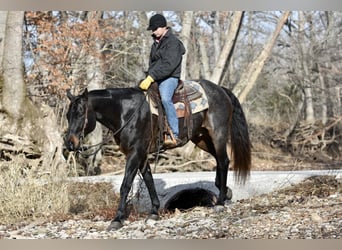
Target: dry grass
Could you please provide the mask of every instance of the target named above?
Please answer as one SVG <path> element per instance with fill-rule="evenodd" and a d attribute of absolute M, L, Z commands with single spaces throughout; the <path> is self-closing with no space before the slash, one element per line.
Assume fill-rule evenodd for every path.
<path fill-rule="evenodd" d="M 11 161 L 4 161 L 0 162 L 0 188 L 1 192 L 0 199 L 0 219 L 3 224 L 13 223 L 26 220 L 31 218 L 48 217 L 55 213 L 64 213 L 68 211 L 69 206 L 67 185 L 64 179 L 64 172 L 57 169 L 52 169 L 48 172 L 43 173 L 38 170 L 39 164 L 28 164 L 28 161 L 24 155 L 18 155 L 14 156 Z"/>
<path fill-rule="evenodd" d="M 82 215 L 80 217 L 91 218 L 98 216 L 102 217 L 102 219 L 109 220 L 113 218 L 115 214 L 117 208 L 119 197 L 120 196 L 116 195 L 111 184 L 109 183 L 94 183 L 76 182 L 74 183 L 69 183 L 68 190 L 69 207 L 69 211 L 68 211 L 70 215 Z"/>
<path fill-rule="evenodd" d="M 39 219 L 52 219 L 63 220 L 71 216 L 80 215 L 83 217 L 90 217 L 100 216 L 104 219 L 112 219 L 116 210 L 118 201 L 118 197 L 114 192 L 112 186 L 108 183 L 74 183 L 67 181 L 68 172 L 67 167 L 56 164 L 42 164 L 33 160 L 29 160 L 23 155 L 14 155 L 11 161 L 0 161 L 0 188 L 1 192 L 0 199 L 0 218 L 1 224 L 6 225 L 22 222 L 27 222 Z"/>

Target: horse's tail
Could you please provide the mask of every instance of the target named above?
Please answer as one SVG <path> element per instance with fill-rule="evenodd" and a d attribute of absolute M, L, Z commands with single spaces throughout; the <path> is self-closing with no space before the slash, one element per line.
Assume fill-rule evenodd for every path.
<path fill-rule="evenodd" d="M 228 88 L 222 87 L 230 98 L 233 108 L 230 132 L 232 157 L 233 158 L 235 175 L 237 182 L 244 183 L 248 177 L 250 173 L 251 165 L 251 144 L 249 136 L 248 125 L 241 105 L 238 99 Z"/>

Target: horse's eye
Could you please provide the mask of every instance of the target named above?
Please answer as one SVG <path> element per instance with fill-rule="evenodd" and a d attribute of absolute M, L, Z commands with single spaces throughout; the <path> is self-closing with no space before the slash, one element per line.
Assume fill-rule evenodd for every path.
<path fill-rule="evenodd" d="M 84 111 L 84 110 L 83 106 L 78 106 L 77 108 L 77 112 L 81 113 L 82 115 Z"/>

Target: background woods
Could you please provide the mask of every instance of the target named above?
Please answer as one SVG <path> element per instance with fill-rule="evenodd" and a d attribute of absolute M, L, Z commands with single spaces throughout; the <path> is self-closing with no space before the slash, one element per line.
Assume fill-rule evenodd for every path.
<path fill-rule="evenodd" d="M 94 145 L 106 138 L 106 144 L 98 152 L 95 147 L 88 150 L 91 157 L 83 157 L 64 151 L 63 137 L 66 126 L 65 114 L 68 104 L 66 88 L 77 94 L 85 88 L 92 89 L 108 87 L 134 87 L 145 76 L 152 39 L 146 29 L 149 17 L 155 12 L 127 11 L 77 11 L 15 12 L 0 11 L 0 188 L 2 192 L 0 199 L 0 218 L 4 222 L 35 216 L 45 216 L 64 213 L 73 209 L 70 187 L 64 182 L 55 182 L 68 176 L 97 174 L 101 172 L 120 173 L 124 171 L 124 159 L 107 130 L 100 126 L 87 139 L 86 145 Z M 284 169 L 291 170 L 301 168 L 341 168 L 341 144 L 342 18 L 342 12 L 322 11 L 302 12 L 260 11 L 183 11 L 165 11 L 163 13 L 176 34 L 182 39 L 187 50 L 184 60 L 182 79 L 206 78 L 230 89 L 238 96 L 243 106 L 249 125 L 253 149 L 253 169 Z M 203 152 L 198 152 L 190 144 L 181 150 L 170 151 L 160 156 L 158 164 L 154 171 L 179 171 L 212 170 L 214 166 Z"/>
<path fill-rule="evenodd" d="M 255 12 L 189 11 L 179 12 L 165 11 L 169 24 L 182 39 L 187 49 L 184 61 L 182 78 L 187 79 L 207 78 L 233 90 L 243 104 L 252 130 L 257 127 L 256 136 L 262 132 L 261 127 L 273 129 L 273 134 L 262 142 L 292 153 L 305 154 L 309 151 L 324 151 L 331 158 L 339 157 L 339 121 L 341 114 L 340 82 L 341 78 L 341 30 L 342 14 L 338 12 L 319 11 L 313 12 Z M 22 110 L 32 102 L 31 111 L 43 106 L 56 116 L 56 130 L 61 137 L 65 126 L 65 111 L 67 103 L 64 90 L 71 88 L 76 94 L 86 87 L 92 89 L 110 86 L 119 87 L 127 87 L 136 86 L 138 81 L 143 78 L 148 64 L 148 55 L 151 44 L 150 32 L 146 31 L 148 18 L 153 12 L 125 11 L 110 12 L 106 11 L 49 11 L 47 12 L 1 12 L 0 19 L 1 42 L 0 47 L 2 77 L 1 94 L 1 109 L 8 115 L 18 121 L 19 116 L 28 117 Z M 102 129 L 100 125 L 89 139 L 91 144 L 96 144 L 104 137 Z M 101 160 L 101 151 L 97 157 Z"/>
<path fill-rule="evenodd" d="M 313 151 L 334 145 L 333 159 L 338 157 L 339 135 L 339 119 L 341 112 L 340 84 L 341 74 L 341 31 L 342 14 L 338 12 L 319 11 L 313 12 L 249 12 L 195 11 L 176 12 L 169 11 L 162 13 L 167 16 L 169 24 L 182 39 L 187 49 L 184 61 L 182 78 L 187 79 L 205 78 L 232 89 L 243 104 L 252 128 L 261 126 L 271 128 L 275 135 L 268 139 L 273 146 L 292 153 L 307 153 L 304 149 L 308 147 Z M 31 114 L 44 107 L 56 116 L 56 129 L 61 135 L 65 125 L 64 113 L 66 107 L 65 90 L 71 88 L 76 94 L 86 87 L 92 89 L 110 86 L 119 87 L 127 87 L 136 86 L 138 81 L 144 77 L 144 72 L 147 68 L 149 50 L 151 43 L 150 33 L 146 29 L 148 18 L 153 12 L 126 11 L 86 11 L 6 12 L 2 11 L 0 17 L 0 30 L 1 40 L 0 47 L 2 79 L 1 90 L 1 108 L 14 124 L 11 134 L 15 134 L 17 129 L 21 127 L 19 118 L 27 117 L 27 113 L 22 111 L 29 107 Z M 91 145 L 101 141 L 104 135 L 99 125 L 90 140 Z"/>
<path fill-rule="evenodd" d="M 268 160 L 279 163 L 280 155 L 286 156 L 286 162 L 298 159 L 330 165 L 340 162 L 341 131 L 342 29 L 342 13 L 329 11 L 293 12 L 270 11 L 266 12 L 252 11 L 231 12 L 227 11 L 165 11 L 163 13 L 176 34 L 182 38 L 187 50 L 184 60 L 182 79 L 206 78 L 230 89 L 239 97 L 247 117 L 254 147 L 254 168 L 260 167 L 259 161 Z M 82 11 L 12 12 L 0 11 L 0 161 L 1 173 L 13 166 L 13 161 L 39 175 L 97 174 L 105 164 L 119 173 L 123 168 L 120 154 L 111 140 L 96 155 L 95 159 L 81 159 L 64 151 L 62 138 L 66 125 L 65 114 L 68 102 L 64 92 L 70 88 L 75 95 L 87 87 L 91 89 L 107 87 L 134 87 L 145 76 L 151 43 L 150 32 L 146 30 L 148 19 L 155 12 L 129 11 Z M 97 144 L 110 135 L 99 125 L 97 130 L 89 138 L 89 145 Z M 192 150 L 181 150 L 187 156 L 177 157 L 177 161 L 197 152 Z M 82 166 L 82 170 L 76 169 L 75 161 Z M 171 159 L 166 156 L 161 159 Z"/>

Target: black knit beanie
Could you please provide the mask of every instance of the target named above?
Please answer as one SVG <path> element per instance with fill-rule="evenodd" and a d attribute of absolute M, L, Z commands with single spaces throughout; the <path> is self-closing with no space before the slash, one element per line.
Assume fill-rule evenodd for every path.
<path fill-rule="evenodd" d="M 166 27 L 167 25 L 167 24 L 166 20 L 164 16 L 160 14 L 155 14 L 155 15 L 151 17 L 149 21 L 149 25 L 147 29 L 147 30 L 151 30 L 153 31 L 160 27 Z"/>

